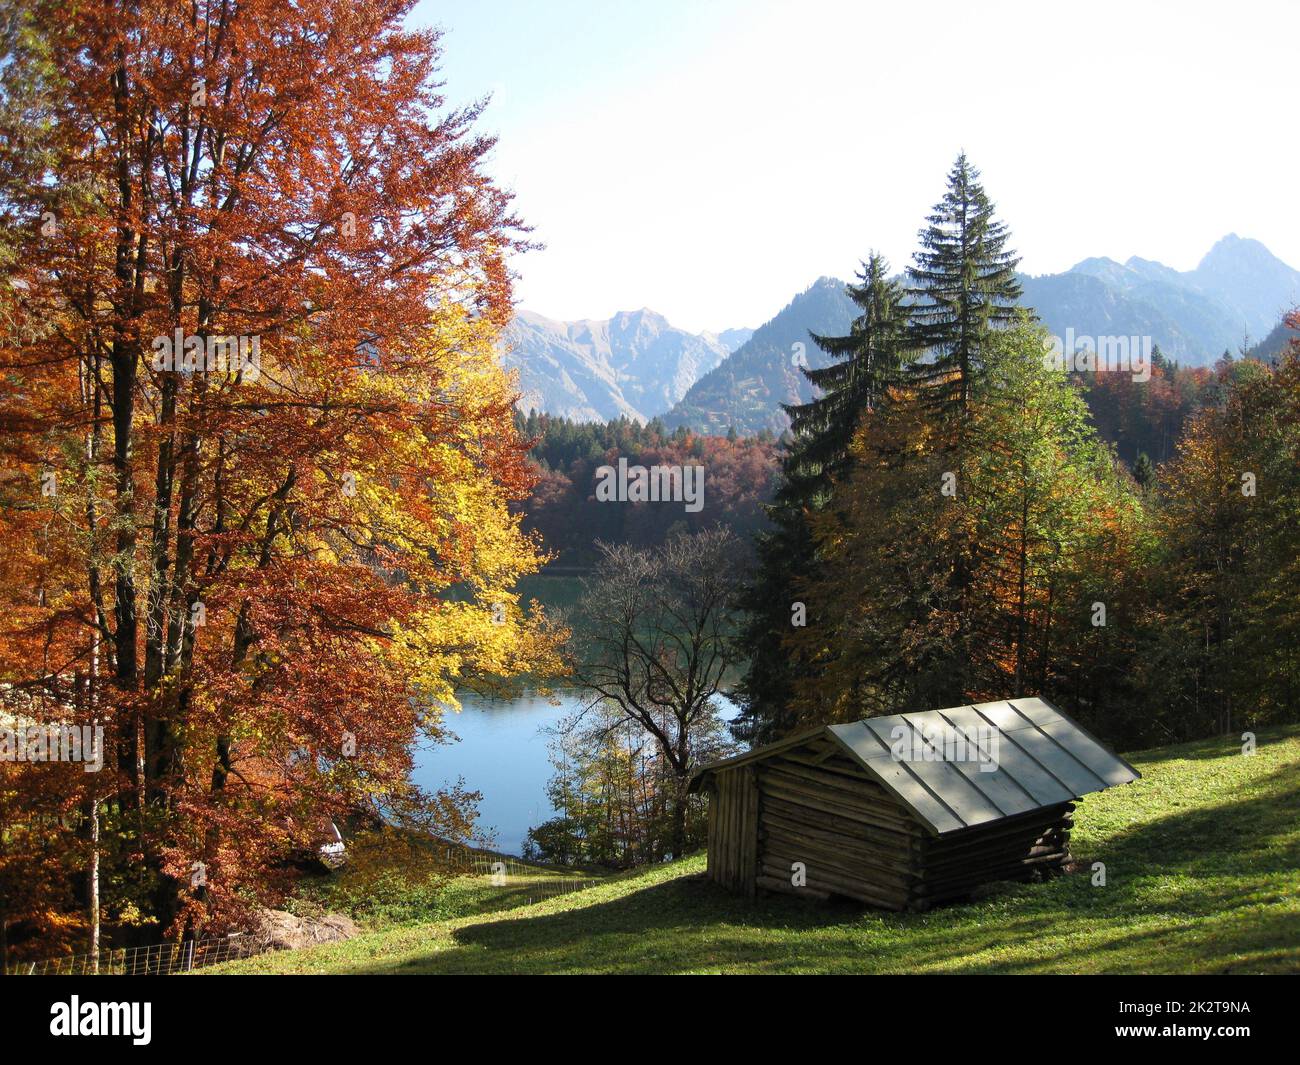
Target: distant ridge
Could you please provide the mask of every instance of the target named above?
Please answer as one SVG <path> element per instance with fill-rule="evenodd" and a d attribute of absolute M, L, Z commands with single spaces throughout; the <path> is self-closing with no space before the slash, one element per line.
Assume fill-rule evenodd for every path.
<path fill-rule="evenodd" d="M 663 316 L 645 308 L 620 313 L 607 320 L 557 321 L 527 310 L 519 311 L 503 337 L 503 363 L 519 370 L 522 396 L 518 406 L 579 420 L 607 420 L 624 416 L 643 422 L 670 408 L 700 376 L 717 366 L 732 350 L 720 337 L 709 334 L 695 335 L 670 325 Z"/>
<path fill-rule="evenodd" d="M 826 365 L 826 357 L 811 340 L 809 332 L 830 335 L 846 333 L 856 313 L 841 280 L 823 276 L 757 330 L 739 329 L 695 335 L 675 328 L 652 311 L 625 312 L 608 321 L 557 322 L 524 310 L 509 329 L 507 363 L 519 367 L 525 396 L 519 405 L 583 420 L 662 416 L 670 428 L 684 425 L 710 433 L 784 431 L 789 423 L 780 405 L 807 401 L 813 394 L 796 361 L 801 355 L 812 368 Z M 1229 234 L 1214 244 L 1194 270 L 1182 271 L 1134 255 L 1123 263 L 1104 257 L 1087 258 L 1063 273 L 1021 277 L 1025 305 L 1033 309 L 1051 334 L 1150 336 L 1166 356 L 1187 365 L 1211 365 L 1226 351 L 1275 354 L 1287 338 L 1278 329 L 1283 313 L 1300 306 L 1300 272 L 1273 256 L 1262 242 Z"/>
<path fill-rule="evenodd" d="M 1230 235 L 1216 243 L 1195 270 L 1184 272 L 1135 256 L 1122 264 L 1104 257 L 1086 259 L 1062 274 L 1021 277 L 1025 305 L 1033 309 L 1050 333 L 1063 337 L 1072 328 L 1076 336 L 1150 336 L 1166 356 L 1188 365 L 1210 365 L 1227 350 L 1236 355 L 1246 346 L 1280 350 L 1280 340 L 1271 334 L 1284 312 L 1300 304 L 1300 273 L 1272 255 L 1262 243 Z M 807 333 L 838 334 L 846 332 L 856 312 L 840 281 L 824 277 L 799 296 L 722 363 L 695 383 L 664 419 L 671 428 L 684 424 L 703 431 L 724 432 L 734 425 L 739 432 L 784 431 L 789 422 L 779 404 L 807 401 L 812 391 L 791 363 L 791 343 L 804 339 L 810 366 L 825 365 L 825 356 L 810 341 Z"/>
<path fill-rule="evenodd" d="M 663 418 L 670 429 L 683 424 L 704 432 L 724 433 L 734 426 L 738 431 L 752 433 L 766 428 L 781 433 L 789 422 L 779 405 L 806 401 L 812 397 L 812 389 L 798 367 L 802 358 L 812 367 L 826 366 L 828 359 L 812 341 L 808 333 L 828 334 L 845 330 L 856 312 L 842 281 L 824 276 L 795 298 L 773 318 L 753 332 L 752 336 L 716 368 L 701 377 Z"/>

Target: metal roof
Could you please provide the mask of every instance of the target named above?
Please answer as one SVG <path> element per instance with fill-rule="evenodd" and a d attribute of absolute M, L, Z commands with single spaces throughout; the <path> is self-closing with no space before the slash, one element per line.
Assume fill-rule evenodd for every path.
<path fill-rule="evenodd" d="M 1042 698 L 1022 698 L 916 713 L 906 713 L 823 727 L 700 769 L 696 779 L 713 770 L 762 759 L 825 733 L 838 741 L 860 766 L 935 834 L 942 835 L 1061 803 L 1140 778 L 1139 772 Z"/>

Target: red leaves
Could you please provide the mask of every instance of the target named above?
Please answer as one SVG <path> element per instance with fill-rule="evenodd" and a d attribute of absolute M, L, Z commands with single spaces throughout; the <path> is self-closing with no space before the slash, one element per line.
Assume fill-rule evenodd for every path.
<path fill-rule="evenodd" d="M 30 82 L 34 111 L 0 115 L 0 196 L 18 215 L 12 251 L 26 285 L 0 289 L 0 308 L 18 328 L 0 347 L 0 448 L 7 462 L 0 530 L 0 681 L 31 685 L 53 698 L 91 677 L 94 697 L 72 709 L 106 722 L 122 753 L 122 776 L 103 776 L 98 794 L 117 810 L 140 810 L 110 831 L 135 831 L 151 877 L 174 878 L 176 890 L 149 895 L 163 924 L 198 920 L 275 886 L 276 869 L 325 817 L 352 810 L 427 810 L 450 839 L 467 827 L 458 802 L 422 804 L 405 780 L 416 723 L 412 677 L 473 658 L 473 626 L 447 634 L 448 663 L 419 661 L 392 633 L 428 614 L 445 585 L 504 583 L 538 563 L 504 506 L 532 483 L 511 425 L 511 389 L 491 360 L 491 324 L 511 313 L 507 254 L 523 245 L 509 199 L 480 169 L 492 141 L 473 132 L 477 110 L 443 111 L 436 83 L 437 35 L 404 30 L 404 1 L 248 0 L 212 4 L 149 0 L 135 6 L 34 4 L 27 17 L 49 54 L 18 58 L 8 77 Z M 241 338 L 260 354 L 255 373 L 154 362 L 159 337 L 210 349 L 219 338 Z M 51 775 L 45 791 L 22 785 L 34 815 L 79 798 Z M 210 868 L 204 891 L 185 886 L 193 861 Z M 41 494 L 47 472 L 58 492 Z"/>

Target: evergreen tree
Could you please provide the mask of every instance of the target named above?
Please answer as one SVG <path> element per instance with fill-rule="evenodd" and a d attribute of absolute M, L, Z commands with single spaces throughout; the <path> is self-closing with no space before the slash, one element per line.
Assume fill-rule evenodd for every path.
<path fill-rule="evenodd" d="M 829 489 L 831 481 L 847 464 L 849 444 L 862 416 L 878 402 L 888 384 L 898 376 L 906 341 L 906 323 L 901 285 L 889 278 L 888 262 L 879 253 L 872 253 L 857 275 L 858 284 L 848 286 L 848 294 L 862 312 L 853 322 L 847 335 L 835 338 L 813 334 L 812 339 L 835 361 L 820 369 L 803 368 L 802 373 L 821 394 L 804 404 L 782 406 L 790 418 L 794 442 L 783 468 L 784 478 L 776 499 L 796 507 L 816 504 Z"/>
<path fill-rule="evenodd" d="M 1144 491 L 1149 491 L 1154 485 L 1156 478 L 1156 471 L 1152 460 L 1146 452 L 1140 452 L 1134 465 L 1133 470 L 1134 479 Z"/>
<path fill-rule="evenodd" d="M 1140 537 L 1141 507 L 1118 475 L 1111 452 L 1094 437 L 1082 398 L 1062 373 L 1043 365 L 1044 335 L 1028 322 L 998 333 L 986 348 L 990 370 L 973 390 L 967 434 L 966 476 L 952 496 L 939 492 L 950 456 L 933 430 L 935 414 L 914 382 L 895 388 L 854 437 L 850 473 L 835 484 L 834 502 L 809 519 L 819 565 L 813 579 L 797 589 L 807 602 L 810 625 L 789 635 L 782 650 L 792 661 L 794 727 L 1041 692 L 1092 718 L 1114 698 L 1096 676 L 1122 659 L 1121 633 L 1091 626 L 1089 607 L 1102 599 L 1117 618 L 1130 615 L 1127 551 Z M 967 551 L 968 582 L 960 588 L 952 582 L 952 559 Z"/>
<path fill-rule="evenodd" d="M 961 153 L 949 174 L 947 190 L 919 234 L 921 245 L 910 272 L 912 286 L 908 288 L 910 344 L 917 356 L 908 368 L 915 399 L 938 423 L 934 450 L 946 477 L 954 477 L 953 490 L 961 492 L 966 481 L 966 459 L 972 398 L 987 382 L 989 357 L 998 335 L 1025 313 L 1017 305 L 1022 293 L 1014 271 L 1019 259 L 1007 248 L 1008 230 L 994 215 L 994 208 L 979 180 L 979 173 Z M 977 564 L 979 546 L 958 529 L 946 546 L 944 598 L 952 601 L 956 623 L 964 624 L 972 617 L 966 606 Z M 955 633 L 948 678 L 955 691 L 961 689 L 973 664 L 964 658 L 972 645 L 969 632 Z"/>
<path fill-rule="evenodd" d="M 786 438 L 781 480 L 772 506 L 767 508 L 773 529 L 759 538 L 755 576 L 741 598 L 748 619 L 740 641 L 750 663 L 739 689 L 742 712 L 732 728 L 737 738 L 761 743 L 788 732 L 792 673 L 781 643 L 794 627 L 811 623 L 794 588 L 815 570 L 814 552 L 806 517 L 829 500 L 833 480 L 847 469 L 849 444 L 864 412 L 870 410 L 899 372 L 907 334 L 902 287 L 890 279 L 886 259 L 873 252 L 847 291 L 861 311 L 844 337 L 811 336 L 834 361 L 824 368 L 802 370 L 820 394 L 806 404 L 784 406 L 792 427 Z"/>
<path fill-rule="evenodd" d="M 1006 247 L 1009 234 L 1006 225 L 994 217 L 994 206 L 979 181 L 979 173 L 962 153 L 948 175 L 948 189 L 919 234 L 921 245 L 910 273 L 910 323 L 914 347 L 925 357 L 912 364 L 911 370 L 916 379 L 927 386 L 927 394 L 944 415 L 966 416 L 973 387 L 984 369 L 984 351 L 991 329 L 1012 323 L 1022 291 L 1014 271 L 1020 259 Z"/>

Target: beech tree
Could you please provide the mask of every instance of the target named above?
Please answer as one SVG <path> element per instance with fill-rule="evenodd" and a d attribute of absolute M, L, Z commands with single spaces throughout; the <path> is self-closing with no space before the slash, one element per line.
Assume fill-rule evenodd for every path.
<path fill-rule="evenodd" d="M 284 857 L 315 839 L 323 820 L 378 806 L 457 838 L 470 832 L 472 811 L 463 796 L 421 797 L 407 784 L 408 746 L 420 729 L 437 739 L 458 683 L 555 667 L 553 634 L 512 589 L 543 557 L 508 509 L 532 484 L 512 422 L 513 385 L 494 360 L 494 336 L 511 311 L 507 255 L 526 244 L 508 197 L 481 170 L 492 141 L 473 132 L 480 108 L 448 109 L 438 87 L 439 34 L 402 28 L 410 0 L 209 0 L 67 5 L 39 0 L 9 13 L 25 30 L 11 39 L 0 141 L 0 209 L 11 234 L 0 422 L 5 459 L 0 670 L 9 704 L 36 702 L 45 717 L 86 716 L 107 726 L 113 767 L 96 785 L 108 826 L 144 858 L 135 894 L 164 930 L 237 913 L 243 897 L 268 890 Z"/>
<path fill-rule="evenodd" d="M 1292 719 L 1300 684 L 1300 595 L 1300 383 L 1300 344 L 1293 342 L 1274 367 L 1247 361 L 1229 382 L 1223 406 L 1206 409 L 1192 419 L 1173 459 L 1161 468 L 1156 507 L 1162 535 L 1151 589 L 1153 605 L 1139 680 L 1152 695 L 1150 706 L 1164 737 L 1180 739 L 1239 730 Z"/>

